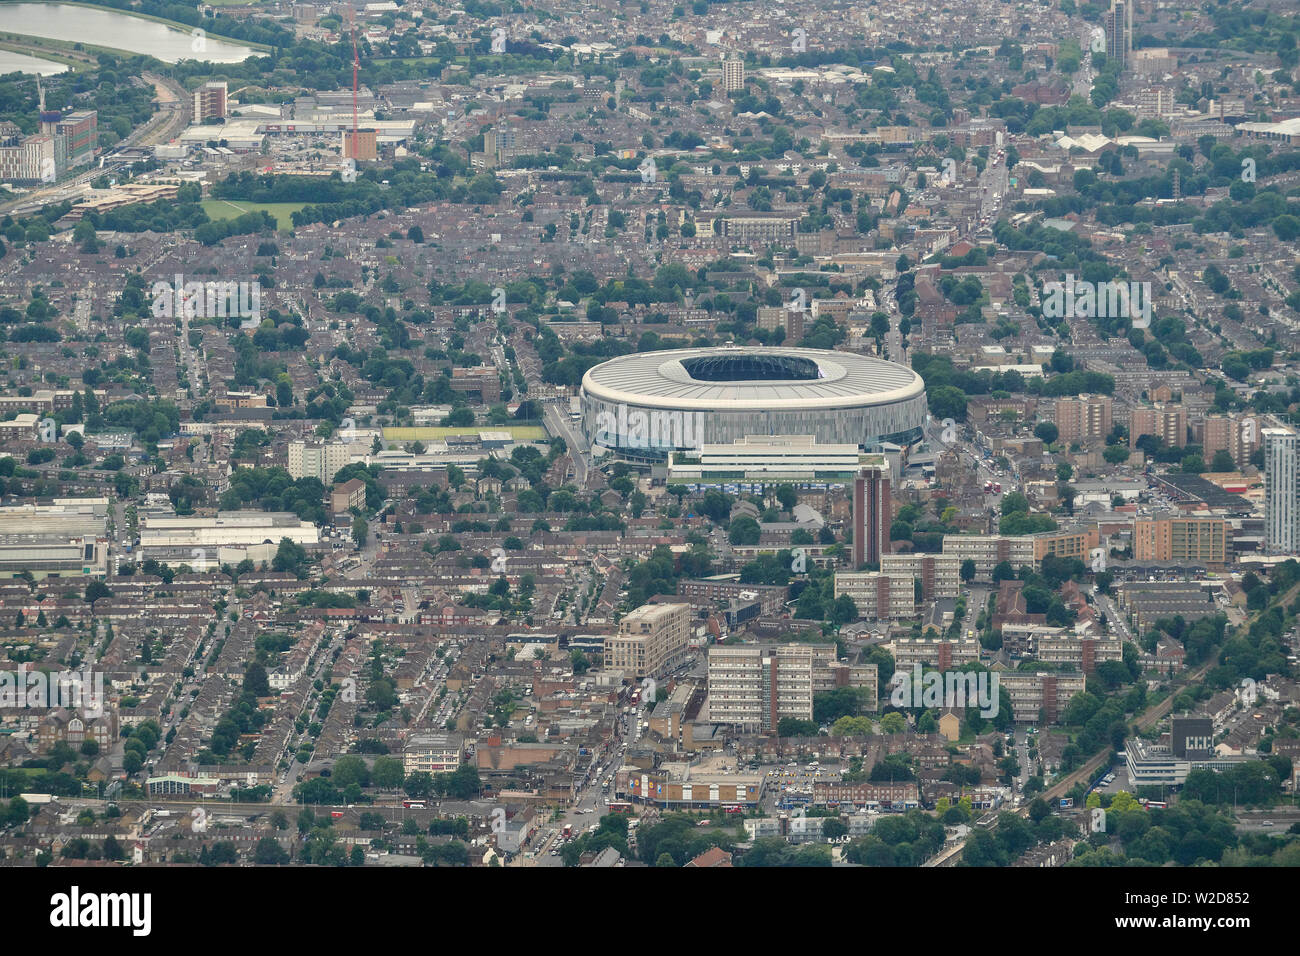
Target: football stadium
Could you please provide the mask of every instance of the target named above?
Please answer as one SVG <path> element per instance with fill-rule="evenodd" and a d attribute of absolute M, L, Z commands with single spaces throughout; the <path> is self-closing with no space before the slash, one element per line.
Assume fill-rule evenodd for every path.
<path fill-rule="evenodd" d="M 886 443 L 904 446 L 919 442 L 928 407 L 923 379 L 910 368 L 878 358 L 847 352 L 796 348 L 735 346 L 638 353 L 619 357 L 593 367 L 584 375 L 580 396 L 583 433 L 598 452 L 633 461 L 663 461 L 670 452 L 697 449 L 706 444 L 729 444 L 749 436 L 812 436 L 818 444 L 854 445 L 864 451 L 877 451 Z"/>

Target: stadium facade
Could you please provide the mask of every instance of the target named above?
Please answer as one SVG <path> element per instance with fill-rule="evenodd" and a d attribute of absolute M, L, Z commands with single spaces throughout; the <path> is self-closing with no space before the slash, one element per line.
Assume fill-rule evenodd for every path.
<path fill-rule="evenodd" d="M 697 449 L 706 444 L 729 444 L 750 436 L 813 436 L 818 443 L 852 445 L 869 452 L 888 444 L 907 446 L 919 441 L 928 410 L 924 382 L 911 368 L 877 358 L 848 352 L 796 348 L 735 346 L 640 353 L 619 357 L 590 368 L 583 380 L 580 395 L 583 436 L 602 452 L 630 461 L 659 462 L 672 452 Z"/>

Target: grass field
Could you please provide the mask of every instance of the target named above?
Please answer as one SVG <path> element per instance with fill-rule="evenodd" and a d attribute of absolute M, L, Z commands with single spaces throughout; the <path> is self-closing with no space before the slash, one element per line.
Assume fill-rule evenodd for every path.
<path fill-rule="evenodd" d="M 209 217 L 214 220 L 232 219 L 249 212 L 263 210 L 271 214 L 277 220 L 277 228 L 281 231 L 290 231 L 293 227 L 290 217 L 293 212 L 301 210 L 306 205 L 302 203 L 251 203 L 209 199 L 201 202 L 201 206 Z"/>
<path fill-rule="evenodd" d="M 515 440 L 528 441 L 544 439 L 547 435 L 542 427 L 523 425 L 485 425 L 465 427 L 442 427 L 434 426 L 412 427 L 387 427 L 382 430 L 385 441 L 423 441 L 461 435 L 476 435 L 481 431 L 508 431 Z"/>

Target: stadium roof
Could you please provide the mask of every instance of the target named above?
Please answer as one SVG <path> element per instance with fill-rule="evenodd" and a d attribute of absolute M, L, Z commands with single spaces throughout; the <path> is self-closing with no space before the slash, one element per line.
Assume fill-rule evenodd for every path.
<path fill-rule="evenodd" d="M 776 407 L 836 408 L 888 404 L 924 395 L 924 381 L 910 368 L 870 356 L 838 351 L 772 347 L 721 347 L 650 352 L 621 356 L 591 368 L 583 378 L 583 390 L 592 397 L 634 405 L 680 409 L 723 410 L 750 409 L 770 410 Z"/>

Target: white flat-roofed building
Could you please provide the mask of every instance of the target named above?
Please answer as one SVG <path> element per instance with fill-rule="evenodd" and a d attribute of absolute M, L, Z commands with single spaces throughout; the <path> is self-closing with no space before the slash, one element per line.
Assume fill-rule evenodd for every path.
<path fill-rule="evenodd" d="M 107 572 L 107 539 L 102 537 L 84 536 L 57 538 L 50 536 L 29 536 L 7 535 L 0 541 L 0 579 L 12 578 L 28 572 L 36 579 L 51 577 L 103 577 Z"/>
<path fill-rule="evenodd" d="M 15 536 L 26 538 L 45 535 L 66 538 L 77 537 L 102 537 L 106 535 L 108 498 L 58 498 L 47 504 L 24 504 L 0 508 L 0 541 Z"/>
<path fill-rule="evenodd" d="M 1264 428 L 1261 433 L 1265 454 L 1264 476 L 1265 496 L 1265 531 L 1266 551 L 1271 554 L 1300 554 L 1300 435 L 1290 429 L 1276 428 Z"/>
<path fill-rule="evenodd" d="M 911 572 L 892 574 L 880 572 L 836 572 L 834 583 L 834 596 L 847 595 L 853 600 L 859 617 L 869 620 L 904 620 L 916 617 L 916 610 L 914 578 Z"/>
<path fill-rule="evenodd" d="M 288 471 L 293 478 L 313 477 L 327 485 L 331 483 L 338 472 L 352 462 L 354 458 L 361 459 L 368 450 L 368 446 L 353 442 L 334 441 L 330 442 L 313 442 L 299 440 L 288 443 Z"/>
<path fill-rule="evenodd" d="M 463 738 L 456 734 L 417 734 L 408 739 L 403 750 L 403 759 L 404 771 L 408 776 L 413 773 L 427 773 L 432 774 L 453 772 L 459 768 L 462 762 Z"/>
<path fill-rule="evenodd" d="M 140 545 L 142 554 L 147 557 L 150 550 L 249 545 L 268 543 L 276 545 L 285 537 L 302 546 L 317 545 L 320 540 L 319 528 L 313 523 L 301 520 L 291 512 L 241 511 L 220 512 L 216 517 L 145 515 L 141 518 Z"/>
<path fill-rule="evenodd" d="M 671 453 L 668 465 L 668 480 L 673 483 L 760 482 L 768 483 L 847 482 L 871 456 L 862 454 L 856 444 L 820 444 L 813 435 L 748 435 L 729 444 L 705 444 L 696 452 L 688 451 Z"/>

